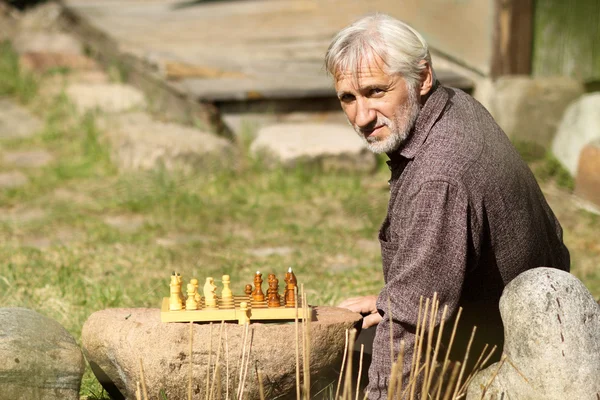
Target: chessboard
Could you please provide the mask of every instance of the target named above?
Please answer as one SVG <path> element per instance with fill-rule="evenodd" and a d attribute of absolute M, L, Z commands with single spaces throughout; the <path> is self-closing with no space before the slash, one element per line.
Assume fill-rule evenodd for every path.
<path fill-rule="evenodd" d="M 296 276 L 290 267 L 285 274 L 283 293 L 280 294 L 279 281 L 274 273 L 268 274 L 268 288 L 265 295 L 262 289 L 262 275 L 259 270 L 254 277 L 254 286 L 248 283 L 245 288 L 245 295 L 233 295 L 230 286 L 230 275 L 223 275 L 221 280 L 217 282 L 214 278 L 208 276 L 202 290 L 198 279 L 192 278 L 186 286 L 185 295 L 183 289 L 184 284 L 180 273 L 173 272 L 170 281 L 170 297 L 164 297 L 161 306 L 161 322 L 207 322 L 236 321 L 240 324 L 245 324 L 251 321 L 292 320 L 313 319 L 313 310 L 309 307 L 303 307 L 302 295 L 298 293 Z M 221 283 L 220 296 L 217 296 L 217 283 Z"/>
<path fill-rule="evenodd" d="M 240 296 L 234 295 L 234 308 L 219 308 L 219 302 L 220 298 L 217 298 L 217 308 L 206 308 L 202 302 L 202 307 L 197 310 L 185 310 L 171 311 L 168 297 L 163 298 L 161 310 L 161 322 L 207 322 L 238 321 L 240 318 L 240 302 L 247 302 L 248 308 L 248 317 L 253 321 L 287 320 L 291 321 L 295 320 L 297 314 L 299 320 L 304 319 L 305 315 L 304 309 L 299 307 L 296 315 L 296 308 L 286 308 L 282 301 L 281 307 L 267 307 L 267 303 L 253 305 L 247 296 Z M 312 314 L 312 310 L 309 306 L 309 314 Z"/>

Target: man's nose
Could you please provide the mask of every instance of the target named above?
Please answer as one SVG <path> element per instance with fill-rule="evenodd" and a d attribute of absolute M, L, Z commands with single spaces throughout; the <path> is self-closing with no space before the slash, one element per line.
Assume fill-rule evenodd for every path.
<path fill-rule="evenodd" d="M 373 124 L 376 120 L 376 113 L 374 109 L 370 105 L 367 99 L 359 99 L 357 102 L 357 111 L 355 123 L 357 126 L 362 128 L 367 127 Z"/>

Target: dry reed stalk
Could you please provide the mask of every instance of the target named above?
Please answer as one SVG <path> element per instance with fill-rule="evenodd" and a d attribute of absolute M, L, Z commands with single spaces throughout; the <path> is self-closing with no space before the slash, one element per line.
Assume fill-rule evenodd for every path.
<path fill-rule="evenodd" d="M 396 379 L 398 380 L 397 387 L 397 392 L 399 395 L 402 393 L 403 377 L 403 369 L 405 346 L 405 341 L 401 339 L 399 353 L 397 363 L 401 369 L 399 375 Z"/>
<path fill-rule="evenodd" d="M 240 394 L 239 400 L 242 400 L 243 396 L 243 393 L 247 376 L 248 368 L 250 360 L 251 346 L 252 346 L 253 336 L 254 330 L 253 332 L 253 328 L 250 333 L 249 343 L 250 341 L 250 343 L 248 347 L 248 353 L 246 359 L 246 364 L 245 366 L 243 379 Z"/>
<path fill-rule="evenodd" d="M 455 389 L 452 396 L 453 399 L 457 397 L 459 390 L 461 386 L 461 382 L 469 357 L 471 347 L 476 333 L 477 328 L 475 325 L 472 330 L 472 333 L 468 343 L 467 347 L 461 368 L 455 388 Z"/>
<path fill-rule="evenodd" d="M 397 379 L 399 365 L 397 362 L 393 362 L 392 364 L 390 377 L 389 382 L 388 392 L 387 395 L 388 399 L 394 399 L 395 397 L 396 392 L 396 388 L 398 377 Z"/>
<path fill-rule="evenodd" d="M 461 366 L 460 362 L 456 362 L 453 368 L 450 378 L 448 386 L 445 391 L 444 397 L 443 400 L 449 400 L 452 392 L 452 388 L 456 379 L 459 369 Z"/>
<path fill-rule="evenodd" d="M 422 319 L 420 322 L 420 333 L 417 340 L 418 344 L 417 348 L 417 352 L 413 354 L 413 358 L 416 358 L 415 368 L 418 375 L 420 373 L 420 365 L 422 348 L 424 340 L 424 335 L 425 331 L 428 312 L 429 312 L 430 300 L 428 297 L 425 304 L 425 308 Z M 413 400 L 415 395 L 416 385 L 418 376 L 413 380 L 411 378 L 411 384 L 410 395 L 409 399 Z"/>
<path fill-rule="evenodd" d="M 360 384 L 362 372 L 363 357 L 364 349 L 364 344 L 361 344 L 360 356 L 359 361 L 359 367 L 357 380 L 356 391 L 356 395 L 355 400 L 359 400 L 358 399 L 360 388 Z"/>
<path fill-rule="evenodd" d="M 529 382 L 527 378 L 525 376 L 508 357 L 509 356 L 504 356 L 506 357 L 506 361 L 510 364 L 521 377 L 525 382 L 529 384 Z"/>
<path fill-rule="evenodd" d="M 436 383 L 436 389 L 433 394 L 437 394 L 436 396 L 436 400 L 439 400 L 439 396 L 441 395 L 441 388 L 443 381 L 443 377 L 445 374 L 449 363 L 448 359 L 449 359 L 450 352 L 452 348 L 456 332 L 459 320 L 462 313 L 462 307 L 459 307 L 455 320 L 450 340 L 442 366 L 442 370 L 440 374 Z"/>
<path fill-rule="evenodd" d="M 310 382 L 311 384 L 310 375 L 311 351 L 311 319 L 309 316 L 309 309 L 305 292 L 303 292 L 303 313 L 305 322 L 306 330 L 305 335 L 306 347 L 305 345 L 306 351 L 305 359 L 306 369 L 306 377 L 304 383 L 305 387 L 306 399 L 308 400 L 310 397 Z"/>
<path fill-rule="evenodd" d="M 192 361 L 193 353 L 193 323 L 191 320 L 189 326 L 190 327 L 189 332 L 189 364 L 188 387 L 188 400 L 192 400 L 192 391 L 193 369 L 193 365 Z"/>
<path fill-rule="evenodd" d="M 483 400 L 485 396 L 485 393 L 496 377 L 503 365 L 506 360 L 506 355 L 503 355 L 499 363 L 498 367 L 495 371 L 486 385 L 484 386 L 480 399 Z"/>
<path fill-rule="evenodd" d="M 210 337 L 209 342 L 209 352 L 207 369 L 206 380 L 206 397 L 205 395 L 206 400 L 209 400 L 210 377 L 210 373 L 212 358 L 212 336 L 213 324 L 214 323 L 210 322 L 210 329 L 209 333 Z"/>
<path fill-rule="evenodd" d="M 345 345 L 342 363 L 335 395 L 334 400 L 337 400 L 338 398 L 344 370 L 346 359 L 348 348 L 349 333 L 348 329 L 346 329 L 345 336 Z"/>
<path fill-rule="evenodd" d="M 135 394 L 136 396 L 136 400 L 142 400 L 141 394 L 141 390 L 140 383 L 141 382 L 137 381 L 137 386 Z"/>
<path fill-rule="evenodd" d="M 300 400 L 300 368 L 299 345 L 299 325 L 298 320 L 299 316 L 298 309 L 298 290 L 297 285 L 294 289 L 295 293 L 294 297 L 295 303 L 295 341 L 296 363 L 296 400 Z"/>
<path fill-rule="evenodd" d="M 498 346 L 494 345 L 487 357 L 484 360 L 481 365 L 483 366 L 486 365 L 489 360 L 493 354 L 497 349 L 497 347 Z"/>
<path fill-rule="evenodd" d="M 352 355 L 354 348 L 354 343 L 356 339 L 356 334 L 357 332 L 355 328 L 351 328 L 349 335 L 349 341 L 347 362 L 346 369 L 346 374 L 344 382 L 344 389 L 342 393 L 342 399 L 347 400 L 351 398 L 352 386 Z"/>
<path fill-rule="evenodd" d="M 228 336 L 228 332 L 229 331 L 225 330 L 225 341 L 226 361 L 226 400 L 229 400 L 229 355 Z"/>
<path fill-rule="evenodd" d="M 394 350 L 393 329 L 393 317 L 391 309 L 391 300 L 389 295 L 388 293 L 387 300 L 389 320 L 389 324 L 390 346 L 390 360 L 394 360 L 395 359 Z"/>
<path fill-rule="evenodd" d="M 141 387 L 142 391 L 141 392 L 142 398 L 143 400 L 147 400 L 149 399 L 145 380 L 145 372 L 143 366 L 142 360 L 140 357 L 139 361 L 140 371 Z"/>
<path fill-rule="evenodd" d="M 217 387 L 216 385 L 217 392 L 216 399 L 222 399 L 222 395 L 221 378 L 221 367 L 222 366 L 218 365 L 216 367 L 216 373 Z"/>
<path fill-rule="evenodd" d="M 401 398 L 404 398 L 404 395 L 408 393 L 409 394 L 410 394 L 409 390 L 413 387 L 416 380 L 421 372 L 424 370 L 425 366 L 423 364 L 419 370 L 416 374 L 412 375 L 411 381 L 409 381 L 407 386 L 404 390 L 401 395 Z"/>
<path fill-rule="evenodd" d="M 437 299 L 437 292 L 434 292 L 428 323 L 427 341 L 426 354 L 424 376 L 421 389 L 421 398 L 425 398 L 425 396 L 430 374 L 433 372 L 430 366 L 432 351 L 432 346 L 434 331 L 439 303 Z M 435 370 L 435 358 L 433 364 Z"/>
<path fill-rule="evenodd" d="M 438 362 L 437 362 L 441 340 L 445 325 L 445 320 L 448 308 L 446 304 L 443 309 L 442 315 L 440 321 L 440 328 L 439 328 L 434 351 L 432 358 L 434 362 L 434 368 L 429 374 L 425 391 L 426 394 L 428 394 L 431 387 L 433 377 L 435 370 L 436 365 L 437 366 Z M 436 313 L 437 315 L 437 310 Z"/>
<path fill-rule="evenodd" d="M 421 327 L 422 310 L 423 302 L 423 298 L 421 295 L 419 302 L 419 306 L 418 317 L 415 334 L 415 340 L 413 348 L 413 358 L 412 357 L 411 366 L 409 380 L 409 382 L 412 378 L 413 371 L 415 371 L 416 370 L 415 365 L 416 361 L 416 357 L 414 357 L 415 354 L 417 354 L 417 350 L 418 342 L 417 338 L 419 337 L 419 331 Z"/>
<path fill-rule="evenodd" d="M 222 342 L 222 336 L 224 325 L 224 319 L 221 323 L 217 351 L 215 363 L 215 368 L 213 372 L 213 376 L 212 381 L 210 387 L 210 392 L 209 399 L 213 400 L 213 396 L 215 384 L 216 379 L 217 369 L 219 365 L 221 348 Z"/>
<path fill-rule="evenodd" d="M 261 400 L 265 400 L 264 389 L 263 382 L 262 371 L 258 370 L 257 373 L 258 380 L 259 386 L 259 395 Z"/>
<path fill-rule="evenodd" d="M 483 358 L 488 347 L 488 343 L 487 345 L 486 343 L 477 361 L 474 366 L 472 371 L 463 384 L 459 390 L 459 393 L 458 398 L 460 398 L 464 391 L 468 386 L 472 379 L 478 371 L 481 362 Z"/>
<path fill-rule="evenodd" d="M 242 350 L 241 358 L 241 362 L 239 366 L 239 373 L 238 386 L 236 394 L 236 398 L 239 398 L 243 375 L 243 371 L 245 355 L 246 351 L 245 352 L 246 346 L 246 341 L 248 333 L 249 324 L 247 323 L 246 322 L 244 332 Z"/>

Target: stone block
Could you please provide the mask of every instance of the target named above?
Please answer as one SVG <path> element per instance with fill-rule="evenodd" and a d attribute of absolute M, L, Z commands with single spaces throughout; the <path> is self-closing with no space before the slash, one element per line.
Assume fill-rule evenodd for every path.
<path fill-rule="evenodd" d="M 591 93 L 583 96 L 568 107 L 561 122 L 556 136 L 552 145 L 552 151 L 557 158 L 566 168 L 572 176 L 576 176 L 579 163 L 579 159 L 583 148 L 589 143 L 600 138 L 600 93 Z"/>
<path fill-rule="evenodd" d="M 575 183 L 575 193 L 585 199 L 593 203 L 598 206 L 600 206 L 600 139 L 586 145 L 581 152 L 579 159 L 578 168 Z"/>
<path fill-rule="evenodd" d="M 342 170 L 372 172 L 376 167 L 376 160 L 374 154 L 369 151 L 351 127 L 347 125 L 328 123 L 289 123 L 268 126 L 259 130 L 250 150 L 256 156 L 264 160 L 267 165 L 282 165 L 286 167 L 293 167 L 301 163 L 318 164 L 326 170 Z"/>

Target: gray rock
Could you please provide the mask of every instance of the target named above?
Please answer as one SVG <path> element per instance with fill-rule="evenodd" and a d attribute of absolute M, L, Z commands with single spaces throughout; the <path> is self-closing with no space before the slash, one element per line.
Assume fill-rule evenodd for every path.
<path fill-rule="evenodd" d="M 45 2 L 27 10 L 26 12 L 22 13 L 18 21 L 18 26 L 19 32 L 32 32 L 36 31 L 51 32 L 58 32 L 61 30 L 60 23 L 61 16 L 63 12 L 62 6 L 58 3 L 54 2 Z"/>
<path fill-rule="evenodd" d="M 569 106 L 563 117 L 552 145 L 552 151 L 557 158 L 566 168 L 570 172 L 572 176 L 576 176 L 581 151 L 585 145 L 597 139 L 600 139 L 600 93 L 594 93 L 583 96 L 579 99 Z"/>
<path fill-rule="evenodd" d="M 578 81 L 565 77 L 539 78 L 533 78 L 522 76 L 512 76 L 510 77 L 502 77 L 491 83 L 484 84 L 478 87 L 479 92 L 475 95 L 487 108 L 512 141 L 517 142 L 524 142 L 533 144 L 538 148 L 537 153 L 543 156 L 543 151 L 550 148 L 558 126 L 566 109 L 569 104 L 584 93 L 583 85 Z"/>
<path fill-rule="evenodd" d="M 108 113 L 116 113 L 145 108 L 146 104 L 145 98 L 142 92 L 129 85 L 114 83 L 100 83 L 92 84 L 75 83 L 68 86 L 66 90 L 66 94 L 80 112 L 95 111 L 100 111 Z"/>
<path fill-rule="evenodd" d="M 8 99 L 0 98 L 0 139 L 7 138 L 7 139 L 31 137 L 43 128 L 42 122 L 28 110 Z"/>
<path fill-rule="evenodd" d="M 336 170 L 373 171 L 376 166 L 375 156 L 369 151 L 351 127 L 347 125 L 324 123 L 294 123 L 267 126 L 259 130 L 256 137 L 251 146 L 251 151 L 255 156 L 260 157 L 269 164 L 291 167 L 303 162 L 320 164 L 325 170 Z"/>
<path fill-rule="evenodd" d="M 26 167 L 32 168 L 45 166 L 51 163 L 54 159 L 53 155 L 46 151 L 47 150 L 38 150 L 4 152 L 3 156 L 4 163 L 15 167 Z"/>
<path fill-rule="evenodd" d="M 53 399 L 60 400 L 79 400 L 79 391 L 85 365 L 81 351 L 72 336 L 57 322 L 25 308 L 0 308 L 0 400 L 21 400 L 40 399 L 49 400 Z"/>
<path fill-rule="evenodd" d="M 93 313 L 83 326 L 82 337 L 84 352 L 96 376 L 115 398 L 135 398 L 136 381 L 140 381 L 139 361 L 142 360 L 146 384 L 150 398 L 158 398 L 161 388 L 169 399 L 187 399 L 189 352 L 189 339 L 190 325 L 186 323 L 161 323 L 159 309 L 109 309 Z M 244 398 L 255 399 L 259 398 L 255 367 L 263 371 L 266 398 L 292 398 L 295 394 L 295 327 L 293 323 L 251 323 L 252 342 L 250 354 L 250 369 L 247 376 L 245 389 L 247 394 Z M 360 315 L 343 309 L 328 307 L 316 307 L 316 321 L 311 322 L 311 382 L 329 383 L 335 381 L 335 369 L 339 369 L 345 345 L 345 330 L 360 324 Z M 212 361 L 214 365 L 218 344 L 220 323 L 216 323 L 212 328 L 209 324 L 193 324 L 193 391 L 195 397 L 204 399 L 209 351 L 212 342 Z M 227 348 L 222 348 L 220 356 L 221 374 L 221 390 L 224 395 L 227 385 L 227 365 L 229 365 L 229 393 L 235 393 L 240 370 L 238 366 L 243 345 L 244 327 L 232 322 L 224 325 L 223 346 L 227 335 Z"/>
<path fill-rule="evenodd" d="M 29 180 L 26 175 L 21 172 L 17 171 L 11 171 L 13 172 L 0 173 L 0 189 L 12 189 L 16 188 L 21 187 L 27 184 Z"/>
<path fill-rule="evenodd" d="M 485 399 L 540 399 L 553 400 L 576 399 L 597 399 L 600 393 L 600 307 L 580 280 L 566 272 L 549 268 L 536 268 L 521 274 L 506 286 L 500 301 L 500 310 L 504 325 L 505 341 L 504 354 L 510 362 L 503 363 L 497 376 L 485 392 Z M 482 388 L 486 387 L 499 365 L 494 364 L 478 374 L 470 385 L 467 400 L 482 399 Z"/>
<path fill-rule="evenodd" d="M 200 131 L 193 128 L 172 123 L 153 121 L 148 115 L 141 113 L 120 115 L 107 123 L 105 130 L 107 140 L 111 144 L 113 158 L 121 169 L 130 170 L 149 170 L 156 169 L 162 166 L 168 170 L 180 170 L 186 172 L 199 171 L 203 168 L 216 168 L 231 164 L 234 159 L 234 146 L 228 141 L 218 136 Z"/>

